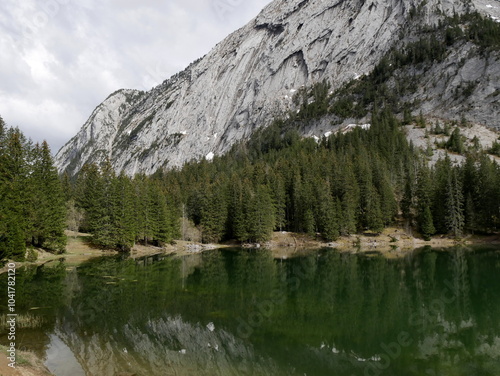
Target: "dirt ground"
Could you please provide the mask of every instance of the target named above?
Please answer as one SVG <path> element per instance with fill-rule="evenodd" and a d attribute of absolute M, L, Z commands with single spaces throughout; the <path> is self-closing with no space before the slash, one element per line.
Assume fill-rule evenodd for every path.
<path fill-rule="evenodd" d="M 340 251 L 372 252 L 375 251 L 379 252 L 387 257 L 400 257 L 405 255 L 417 248 L 428 246 L 435 248 L 445 248 L 457 245 L 490 244 L 500 244 L 500 235 L 488 236 L 471 236 L 458 240 L 443 236 L 433 237 L 429 242 L 417 237 L 401 228 L 395 227 L 390 227 L 385 229 L 382 233 L 377 235 L 368 233 L 346 237 L 342 237 L 333 242 L 325 242 L 318 238 L 311 237 L 303 234 L 298 234 L 287 232 L 275 232 L 271 241 L 263 245 L 263 246 L 272 250 L 275 257 L 280 258 L 293 256 L 301 254 L 309 249 L 326 248 L 336 249 Z"/>
<path fill-rule="evenodd" d="M 50 376 L 52 375 L 43 364 L 42 360 L 36 357 L 33 353 L 16 350 L 16 367 L 14 368 L 7 366 L 10 362 L 7 357 L 6 352 L 6 348 L 1 347 L 0 358 L 0 376 Z"/>
<path fill-rule="evenodd" d="M 65 254 L 55 254 L 39 249 L 34 249 L 38 256 L 36 262 L 15 262 L 18 268 L 24 265 L 41 265 L 64 259 L 68 267 L 75 266 L 95 257 L 110 256 L 120 254 L 116 251 L 105 250 L 94 247 L 89 244 L 89 234 L 65 231 L 68 238 L 66 250 Z M 175 240 L 174 244 L 168 244 L 163 247 L 147 246 L 136 244 L 132 249 L 130 253 L 131 258 L 137 258 L 159 254 L 175 254 L 180 256 L 188 254 L 197 253 L 211 249 L 228 247 L 230 245 L 218 244 L 203 244 L 179 240 Z M 7 272 L 7 266 L 0 268 L 0 274 Z"/>
<path fill-rule="evenodd" d="M 87 240 L 90 235 L 81 233 L 77 233 L 70 231 L 65 231 L 68 238 L 67 242 L 66 253 L 62 254 L 56 254 L 45 251 L 41 249 L 34 249 L 38 256 L 36 262 L 31 263 L 27 262 L 20 263 L 16 262 L 17 267 L 30 264 L 40 265 L 55 261 L 64 259 L 68 266 L 75 266 L 80 264 L 83 262 L 95 257 L 117 254 L 115 251 L 103 250 L 89 246 Z M 7 271 L 7 266 L 0 269 L 0 274 L 1 274 Z"/>

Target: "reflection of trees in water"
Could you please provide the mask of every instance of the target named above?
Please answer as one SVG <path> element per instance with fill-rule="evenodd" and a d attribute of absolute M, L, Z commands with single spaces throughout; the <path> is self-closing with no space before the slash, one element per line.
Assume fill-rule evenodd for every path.
<path fill-rule="evenodd" d="M 456 299 L 456 303 L 457 315 L 461 314 L 461 319 L 467 319 L 470 311 L 470 280 L 467 255 L 468 251 L 465 247 L 456 247 L 451 253 L 451 259 L 450 266 L 452 270 L 452 278 L 453 292 Z"/>
<path fill-rule="evenodd" d="M 49 265 L 39 266 L 30 266 L 18 269 L 16 275 L 16 297 L 17 331 L 16 349 L 33 351 L 41 358 L 45 349 L 49 342 L 49 338 L 46 333 L 51 332 L 56 324 L 57 316 L 68 300 L 64 283 L 67 272 L 64 262 L 54 262 Z M 7 314 L 7 301 L 6 297 L 7 287 L 7 278 L 0 278 L 0 288 L 5 294 L 0 307 L 0 313 Z M 0 334 L 0 343 L 6 345 L 12 342 L 7 339 L 7 325 L 1 325 Z"/>
<path fill-rule="evenodd" d="M 134 354 L 138 370 L 149 352 L 158 366 L 176 365 L 181 369 L 190 362 L 197 367 L 215 370 L 227 367 L 244 367 L 247 373 L 253 372 L 250 366 L 254 361 L 260 367 L 292 366 L 309 374 L 326 374 L 334 372 L 340 363 L 359 358 L 367 359 L 384 352 L 380 345 L 395 342 L 401 332 L 407 332 L 413 342 L 392 363 L 393 370 L 407 370 L 410 362 L 414 370 L 405 374 L 420 374 L 429 363 L 422 357 L 429 356 L 442 366 L 455 357 L 460 365 L 475 362 L 478 349 L 487 354 L 499 333 L 500 302 L 498 257 L 491 253 L 470 253 L 463 248 L 441 253 L 425 249 L 400 260 L 323 250 L 299 258 L 274 260 L 267 250 L 237 250 L 208 252 L 185 259 L 168 258 L 142 262 L 109 258 L 92 261 L 68 274 L 63 266 L 36 279 L 33 270 L 20 278 L 23 297 L 41 305 L 48 300 L 55 307 L 52 318 L 60 310 L 57 326 L 68 345 L 80 354 L 85 362 L 96 361 L 91 353 L 102 346 L 101 359 L 109 357 L 119 364 Z M 249 338 L 239 338 L 238 328 L 242 320 L 251 327 Z M 207 329 L 208 322 L 214 323 L 215 331 Z M 249 320 L 259 314 L 263 320 Z M 255 360 L 262 355 L 264 364 Z M 239 358 L 233 365 L 232 356 Z M 196 346 L 203 346 L 196 354 Z M 178 353 L 185 348 L 186 354 Z"/>

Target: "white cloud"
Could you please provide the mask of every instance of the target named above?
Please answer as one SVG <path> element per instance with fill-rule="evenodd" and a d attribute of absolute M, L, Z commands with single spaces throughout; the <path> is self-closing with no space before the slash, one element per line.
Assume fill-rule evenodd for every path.
<path fill-rule="evenodd" d="M 121 88 L 149 89 L 186 67 L 189 63 L 205 54 L 218 42 L 235 29 L 242 26 L 258 13 L 271 0 L 256 0 L 249 2 L 238 0 L 51 0 L 38 1 L 34 0 L 3 0 L 0 4 L 0 46 L 2 53 L 0 64 L 0 114 L 9 125 L 20 127 L 27 136 L 38 142 L 47 139 L 54 153 L 75 134 L 97 105 L 112 92 Z"/>

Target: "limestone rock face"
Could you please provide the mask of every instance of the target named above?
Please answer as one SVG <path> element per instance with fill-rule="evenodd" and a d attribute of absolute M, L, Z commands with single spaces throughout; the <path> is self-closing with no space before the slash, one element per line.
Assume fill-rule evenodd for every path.
<path fill-rule="evenodd" d="M 412 21 L 409 15 L 413 7 L 423 7 L 427 24 L 436 24 L 439 14 L 461 13 L 467 8 L 476 8 L 494 17 L 499 17 L 500 2 L 492 0 L 493 5 L 481 0 L 468 1 L 460 0 L 370 0 L 275 0 L 247 25 L 233 33 L 213 48 L 211 52 L 150 91 L 121 90 L 111 95 L 95 110 L 76 136 L 63 146 L 55 157 L 58 169 L 73 175 L 87 162 L 100 162 L 109 157 L 117 173 L 123 171 L 130 175 L 140 172 L 150 174 L 160 168 L 179 166 L 192 159 L 210 158 L 224 153 L 236 142 L 250 136 L 255 129 L 269 124 L 276 115 L 293 108 L 292 97 L 299 88 L 325 79 L 332 83 L 332 90 L 364 74 L 368 74 L 399 38 L 399 30 Z M 430 91 L 425 93 L 424 110 L 435 115 L 455 115 L 457 111 L 441 94 L 461 81 L 478 80 L 473 103 L 468 104 L 472 109 L 473 120 L 494 127 L 499 115 L 499 108 L 491 105 L 494 98 L 490 95 L 499 89 L 500 63 L 492 58 L 468 56 L 465 50 L 457 59 L 465 58 L 465 65 L 449 57 L 448 65 L 439 67 L 452 75 L 447 81 L 434 83 L 441 72 L 430 72 L 428 76 Z"/>

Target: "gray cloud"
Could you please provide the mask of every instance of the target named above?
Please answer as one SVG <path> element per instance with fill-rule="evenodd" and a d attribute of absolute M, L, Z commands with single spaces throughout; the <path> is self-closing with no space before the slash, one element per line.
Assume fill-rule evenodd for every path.
<path fill-rule="evenodd" d="M 218 42 L 235 29 L 242 26 L 258 13 L 271 0 L 255 0 L 251 2 L 236 0 L 111 0 L 104 1 L 90 0 L 25 0 L 21 2 L 13 0 L 3 0 L 0 4 L 0 47 L 2 54 L 0 61 L 0 114 L 9 125 L 20 127 L 27 136 L 38 142 L 47 139 L 54 153 L 75 134 L 97 105 L 112 92 L 121 88 L 149 89 L 186 67 L 189 63 L 205 54 Z"/>

